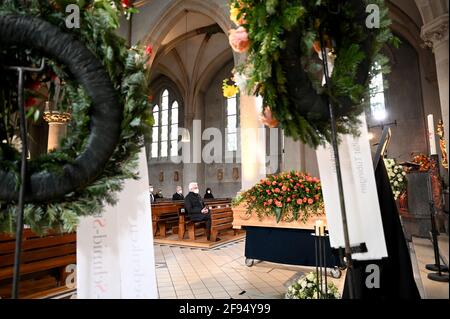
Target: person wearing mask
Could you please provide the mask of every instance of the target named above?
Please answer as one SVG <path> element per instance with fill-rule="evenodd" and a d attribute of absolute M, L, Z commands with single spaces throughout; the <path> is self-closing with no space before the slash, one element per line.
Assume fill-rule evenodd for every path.
<path fill-rule="evenodd" d="M 162 192 L 161 188 L 155 196 L 156 199 L 163 199 L 164 198 Z"/>
<path fill-rule="evenodd" d="M 155 201 L 155 197 L 153 193 L 154 191 L 154 189 L 152 185 L 149 186 L 150 197 L 150 201 L 152 205 Z"/>
<path fill-rule="evenodd" d="M 172 195 L 172 200 L 184 200 L 183 191 L 182 193 L 182 188 L 181 186 L 177 186 L 176 189 L 176 193 Z"/>
<path fill-rule="evenodd" d="M 206 224 L 206 236 L 208 241 L 210 240 L 211 228 L 211 214 L 209 208 L 205 206 L 204 202 L 200 195 L 199 196 L 199 191 L 198 184 L 194 182 L 189 184 L 189 194 L 185 197 L 184 201 L 184 205 L 188 215 L 192 221 L 197 222 L 204 221 Z M 216 240 L 220 240 L 219 238 Z"/>
<path fill-rule="evenodd" d="M 207 188 L 204 196 L 204 199 L 214 199 L 214 197 L 210 188 Z"/>

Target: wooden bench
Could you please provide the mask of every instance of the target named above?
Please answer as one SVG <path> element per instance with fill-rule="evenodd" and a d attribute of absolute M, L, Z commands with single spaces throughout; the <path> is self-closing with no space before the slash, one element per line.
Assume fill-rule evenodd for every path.
<path fill-rule="evenodd" d="M 171 227 L 173 234 L 178 234 L 178 239 L 183 241 L 187 231 L 189 240 L 195 240 L 198 235 L 196 231 L 201 228 L 205 228 L 206 226 L 204 222 L 192 222 L 189 218 L 188 214 L 184 211 L 184 201 L 166 201 L 152 204 L 152 219 L 154 236 L 156 236 L 159 229 L 159 235 L 165 237 L 167 236 L 167 229 Z M 211 240 L 215 241 L 219 232 L 224 230 L 228 230 L 232 224 L 233 216 L 231 209 L 231 199 L 212 199 L 210 200 L 205 200 L 205 205 L 212 210 L 212 215 Z"/>
<path fill-rule="evenodd" d="M 66 266 L 72 264 L 76 264 L 76 234 L 58 234 L 54 232 L 41 238 L 29 229 L 25 229 L 23 233 L 21 261 L 20 274 L 21 272 L 20 296 L 62 286 L 65 284 L 66 275 L 65 270 Z M 10 296 L 13 273 L 15 242 L 15 238 L 5 234 L 0 234 L 0 297 L 5 298 L 11 297 Z"/>
<path fill-rule="evenodd" d="M 229 203 L 225 205 L 219 205 L 211 208 L 211 241 L 215 242 L 220 232 L 227 231 L 233 229 L 234 233 L 237 233 L 233 228 L 233 212 L 231 208 L 231 204 Z"/>
<path fill-rule="evenodd" d="M 159 235 L 163 237 L 167 237 L 167 229 L 170 227 L 178 226 L 179 222 L 179 213 L 178 213 L 180 206 L 184 206 L 182 203 L 174 202 L 165 202 L 163 203 L 158 203 L 152 204 L 151 208 L 152 212 L 153 234 L 155 237 L 159 229 Z"/>

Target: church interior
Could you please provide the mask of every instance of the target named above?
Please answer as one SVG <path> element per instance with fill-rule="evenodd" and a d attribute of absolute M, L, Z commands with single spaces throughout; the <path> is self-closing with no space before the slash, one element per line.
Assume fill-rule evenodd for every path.
<path fill-rule="evenodd" d="M 20 59 L 29 32 L 12 32 L 12 26 L 22 27 L 7 7 L 27 13 L 27 1 L 3 0 L 0 4 L 0 65 L 7 78 L 0 80 L 1 121 L 0 136 L 0 299 L 330 299 L 448 299 L 448 216 L 449 208 L 448 149 L 449 123 L 448 68 L 448 0 L 373 0 L 386 8 L 387 29 L 397 41 L 383 43 L 379 49 L 389 70 L 385 73 L 375 64 L 369 86 L 371 93 L 360 116 L 360 136 L 340 135 L 335 145 L 329 139 L 326 146 L 292 134 L 300 124 L 287 125 L 290 110 L 282 109 L 281 99 L 293 92 L 278 89 L 278 107 L 270 104 L 269 89 L 279 75 L 274 72 L 251 93 L 243 88 L 240 70 L 254 60 L 252 76 L 263 78 L 261 52 L 254 49 L 258 41 L 255 5 L 274 3 L 309 4 L 315 1 L 183 0 L 77 1 L 50 1 L 37 17 L 72 33 L 47 12 L 54 10 L 58 15 L 81 12 L 80 27 L 73 32 L 100 61 L 110 76 L 116 98 L 124 107 L 119 123 L 112 127 L 114 105 L 102 78 L 94 78 L 99 68 L 94 62 L 71 66 L 68 58 L 56 59 L 57 49 L 43 49 L 46 36 L 36 36 L 36 48 L 48 54 L 48 68 L 52 68 L 37 90 L 32 84 L 41 80 L 38 58 Z M 28 143 L 21 142 L 22 158 L 7 151 L 14 144 L 8 126 L 9 104 L 25 104 Z M 319 77 L 327 85 L 343 73 L 337 58 L 325 50 L 322 38 L 316 55 L 311 60 L 323 65 Z M 83 12 L 123 11 L 120 17 L 91 22 Z M 232 38 L 245 27 L 252 41 L 248 52 L 237 47 Z M 11 172 L 26 160 L 30 174 L 26 182 L 12 182 Z M 70 187 L 67 179 L 52 178 L 48 185 L 38 184 L 45 174 L 59 174 L 78 182 L 84 173 L 90 180 Z M 106 155 L 103 174 L 89 169 Z M 374 265 L 373 289 L 367 285 L 367 268 Z M 15 73 L 12 66 L 25 61 L 29 67 Z M 14 136 L 20 136 L 22 124 L 17 116 Z M 25 82 L 25 102 L 20 100 L 21 79 Z M 64 6 L 85 3 L 80 12 Z M 325 55 L 337 63 L 328 71 Z M 105 150 L 114 139 L 121 146 Z M 85 87 L 85 92 L 72 83 L 74 78 Z M 269 61 L 274 65 L 284 60 L 278 56 Z M 45 194 L 57 189 L 53 200 Z M 235 11 L 246 7 L 247 16 Z M 25 200 L 18 190 L 23 183 Z M 74 49 L 74 57 L 86 54 Z M 292 86 L 294 75 L 285 82 Z M 333 1 L 321 1 L 330 7 Z M 312 294 L 306 287 L 314 285 Z"/>

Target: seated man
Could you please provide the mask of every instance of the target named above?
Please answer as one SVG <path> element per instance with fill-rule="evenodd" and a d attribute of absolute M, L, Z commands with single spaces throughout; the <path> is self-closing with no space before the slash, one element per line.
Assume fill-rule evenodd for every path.
<path fill-rule="evenodd" d="M 182 193 L 182 188 L 181 186 L 177 186 L 176 189 L 176 193 L 172 195 L 172 200 L 184 200 L 183 191 Z"/>
<path fill-rule="evenodd" d="M 198 183 L 189 183 L 189 194 L 185 197 L 184 201 L 184 205 L 189 217 L 193 222 L 197 222 L 204 221 L 206 224 L 206 232 L 207 240 L 210 240 L 211 228 L 211 215 L 209 209 L 205 205 L 199 193 Z"/>

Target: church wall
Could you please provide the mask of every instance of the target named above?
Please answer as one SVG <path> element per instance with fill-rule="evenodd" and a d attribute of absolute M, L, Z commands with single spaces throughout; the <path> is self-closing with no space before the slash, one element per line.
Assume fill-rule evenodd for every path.
<path fill-rule="evenodd" d="M 225 163 L 225 141 L 223 141 L 223 162 L 221 163 L 203 164 L 205 182 L 205 186 L 211 188 L 213 194 L 217 197 L 234 197 L 241 187 L 241 165 L 234 160 L 234 163 Z M 212 81 L 204 96 L 204 122 L 206 128 L 213 127 L 218 129 L 222 132 L 225 132 L 226 114 L 226 100 L 223 96 L 222 91 L 222 81 L 226 78 L 230 78 L 233 64 L 230 60 L 230 63 L 222 69 Z M 233 177 L 233 168 L 238 169 L 239 175 L 237 179 Z M 223 170 L 223 179 L 219 181 L 218 176 L 219 170 Z"/>

